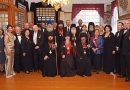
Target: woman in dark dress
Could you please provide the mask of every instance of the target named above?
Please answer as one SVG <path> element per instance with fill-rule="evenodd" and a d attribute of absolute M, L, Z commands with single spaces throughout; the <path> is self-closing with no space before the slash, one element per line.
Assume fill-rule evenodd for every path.
<path fill-rule="evenodd" d="M 5 59 L 4 44 L 4 35 L 3 34 L 4 32 L 1 28 L 0 30 L 0 72 L 3 72 L 4 71 Z"/>
<path fill-rule="evenodd" d="M 74 76 L 75 74 L 74 65 L 73 52 L 73 47 L 70 40 L 70 36 L 68 33 L 65 37 L 65 41 L 64 41 L 62 46 L 61 47 L 61 52 L 62 58 L 60 66 L 60 74 L 62 77 L 67 76 Z"/>
<path fill-rule="evenodd" d="M 103 45 L 104 49 L 104 69 L 103 67 L 104 71 L 105 72 L 108 74 L 110 74 L 115 75 L 113 74 L 114 70 L 114 61 L 115 47 L 114 40 L 115 42 L 114 38 L 114 34 L 110 31 L 112 31 L 112 27 L 110 25 L 106 25 L 104 29 L 105 31 L 104 36 L 103 34 L 104 42 L 104 47 Z"/>
<path fill-rule="evenodd" d="M 45 50 L 43 52 L 43 68 L 42 73 L 43 77 L 47 76 L 51 76 L 52 77 L 57 75 L 57 68 L 56 64 L 57 66 L 56 61 L 56 48 L 57 46 L 54 41 L 54 37 L 52 33 L 50 32 L 48 36 L 48 41 L 45 46 L 44 48 Z"/>
<path fill-rule="evenodd" d="M 80 38 L 81 38 L 81 42 L 79 42 L 77 46 L 78 50 L 77 48 L 78 52 L 78 56 L 77 67 L 77 74 L 81 76 L 91 76 L 91 69 L 90 54 L 90 49 L 89 51 L 90 46 L 87 42 L 86 44 L 87 38 L 86 37 L 86 33 L 81 33 Z"/>
<path fill-rule="evenodd" d="M 31 73 L 29 72 L 32 71 L 32 51 L 33 53 L 32 49 L 33 51 L 32 44 L 32 40 L 30 38 L 30 34 L 29 30 L 26 30 L 25 33 L 25 35 L 22 39 L 21 43 L 23 56 L 22 62 L 24 69 L 24 70 L 27 74 Z"/>

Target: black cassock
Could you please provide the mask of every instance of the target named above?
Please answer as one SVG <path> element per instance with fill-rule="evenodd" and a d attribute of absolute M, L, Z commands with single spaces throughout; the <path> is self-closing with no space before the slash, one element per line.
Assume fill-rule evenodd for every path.
<path fill-rule="evenodd" d="M 57 51 L 57 56 L 58 68 L 60 68 L 61 58 L 62 60 L 61 55 L 61 46 L 64 40 L 64 33 L 62 29 L 61 31 L 59 30 L 55 33 L 58 34 L 56 36 L 57 46 L 58 44 Z"/>
<path fill-rule="evenodd" d="M 30 39 L 25 38 L 27 37 L 23 37 L 21 43 L 22 49 L 22 53 L 23 53 L 27 54 L 25 56 L 21 56 L 23 57 L 22 60 L 22 64 L 24 68 L 24 71 L 28 71 L 32 70 L 32 53 L 33 49 L 32 44 L 32 40 Z"/>
<path fill-rule="evenodd" d="M 91 74 L 91 65 L 90 56 L 90 52 L 89 47 L 88 49 L 86 44 L 79 43 L 77 47 L 78 49 L 78 55 L 77 68 L 77 74 L 82 76 L 83 75 L 90 76 Z"/>
<path fill-rule="evenodd" d="M 72 45 L 68 46 L 65 45 L 65 42 L 61 47 L 61 54 L 66 56 L 65 57 L 64 59 L 62 58 L 60 66 L 60 75 L 64 77 L 65 76 L 74 76 L 75 74 L 74 62 L 73 55 L 73 49 Z M 66 49 L 69 48 L 68 50 Z"/>
<path fill-rule="evenodd" d="M 46 76 L 56 76 L 57 74 L 56 61 L 56 52 L 54 48 L 53 49 L 52 44 L 47 43 L 47 45 L 45 45 L 44 50 L 45 48 L 43 55 L 43 67 L 42 74 Z M 44 57 L 47 55 L 49 58 L 46 60 L 44 60 Z"/>
<path fill-rule="evenodd" d="M 72 33 L 71 36 L 71 40 L 73 47 L 73 56 L 75 65 L 74 63 L 75 67 L 75 70 L 77 68 L 76 64 L 77 66 L 76 61 L 77 63 L 77 49 L 78 37 L 73 35 Z"/>
<path fill-rule="evenodd" d="M 104 47 L 103 45 L 104 49 L 104 58 L 103 65 L 104 69 L 103 67 L 104 71 L 105 72 L 108 74 L 112 72 L 114 72 L 114 68 L 115 56 L 114 58 L 115 55 L 111 52 L 115 51 L 115 41 L 114 34 L 113 33 L 109 33 L 111 34 L 107 37 L 105 37 L 105 33 L 103 36 L 104 40 Z"/>

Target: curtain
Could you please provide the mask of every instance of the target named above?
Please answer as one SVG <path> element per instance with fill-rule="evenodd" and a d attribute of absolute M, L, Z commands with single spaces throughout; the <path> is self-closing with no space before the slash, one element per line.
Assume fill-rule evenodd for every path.
<path fill-rule="evenodd" d="M 82 10 L 97 10 L 99 14 L 103 19 L 104 17 L 104 4 L 73 4 L 72 9 L 72 21 L 78 13 Z"/>
<path fill-rule="evenodd" d="M 113 29 L 113 33 L 116 33 L 117 32 L 117 28 L 118 16 L 118 9 L 117 4 L 118 6 L 118 2 L 119 1 L 115 0 L 111 3 L 111 25 Z"/>
<path fill-rule="evenodd" d="M 111 16 L 112 14 L 111 18 L 113 16 L 114 12 L 114 8 L 117 7 L 118 1 L 117 0 L 113 0 L 115 1 L 111 2 Z"/>

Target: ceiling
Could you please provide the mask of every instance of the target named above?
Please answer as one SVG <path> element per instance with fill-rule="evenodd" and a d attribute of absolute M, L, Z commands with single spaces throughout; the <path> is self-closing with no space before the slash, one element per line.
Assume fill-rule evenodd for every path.
<path fill-rule="evenodd" d="M 104 3 L 102 4 L 110 3 L 115 0 L 73 0 L 71 1 L 75 4 L 83 4 L 81 3 L 90 4 L 98 4 L 101 3 L 99 4 Z"/>
<path fill-rule="evenodd" d="M 113 1 L 114 0 L 73 0 L 71 1 L 75 4 L 84 3 L 90 3 L 88 4 L 93 3 L 109 3 Z M 25 0 L 31 2 L 37 2 L 35 3 L 40 2 L 43 0 Z"/>
<path fill-rule="evenodd" d="M 72 4 L 102 4 L 107 5 L 111 3 L 111 2 L 115 0 L 72 0 L 72 2 L 68 5 L 63 7 L 63 10 L 66 12 L 72 12 Z M 37 3 L 43 1 L 41 0 L 25 0 L 29 2 L 29 3 L 33 2 Z"/>

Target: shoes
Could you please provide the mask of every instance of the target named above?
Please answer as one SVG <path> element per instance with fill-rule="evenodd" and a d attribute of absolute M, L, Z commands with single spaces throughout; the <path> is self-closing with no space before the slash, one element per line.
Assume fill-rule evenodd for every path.
<path fill-rule="evenodd" d="M 30 72 L 28 71 L 24 72 L 27 74 L 30 74 Z"/>
<path fill-rule="evenodd" d="M 112 75 L 115 80 L 116 78 L 116 74 L 115 74 L 112 72 L 109 74 Z"/>
<path fill-rule="evenodd" d="M 9 75 L 7 76 L 6 77 L 6 78 L 10 78 L 14 75 Z"/>
<path fill-rule="evenodd" d="M 130 81 L 130 79 L 126 78 L 125 81 L 128 82 Z"/>

